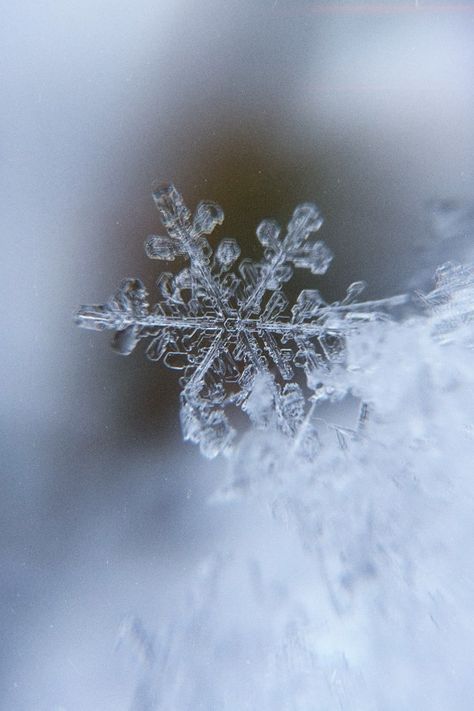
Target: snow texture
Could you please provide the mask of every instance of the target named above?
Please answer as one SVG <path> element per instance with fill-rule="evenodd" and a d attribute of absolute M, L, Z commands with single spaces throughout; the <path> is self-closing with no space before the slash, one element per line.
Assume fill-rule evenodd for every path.
<path fill-rule="evenodd" d="M 328 372 L 344 360 L 347 334 L 363 322 L 386 319 L 388 311 L 406 302 L 406 296 L 360 303 L 355 302 L 365 286 L 363 282 L 351 283 L 343 300 L 328 305 L 317 289 L 303 289 L 291 309 L 282 288 L 292 277 L 296 268 L 309 270 L 313 275 L 324 275 L 332 261 L 332 253 L 323 241 L 314 239 L 323 222 L 319 209 L 311 203 L 300 204 L 295 210 L 284 232 L 274 220 L 264 219 L 255 231 L 264 255 L 260 261 L 240 260 L 240 247 L 234 239 L 223 238 L 213 251 L 207 238 L 224 219 L 222 208 L 214 202 L 200 202 L 192 216 L 176 188 L 172 185 L 156 190 L 153 197 L 168 235 L 149 237 L 144 247 L 149 258 L 164 261 L 184 260 L 187 264 L 176 274 L 161 272 L 157 284 L 160 298 L 151 309 L 147 301 L 147 293 L 141 279 L 125 279 L 115 294 L 104 306 L 82 306 L 77 315 L 78 325 L 98 330 L 109 329 L 116 331 L 113 346 L 120 353 L 128 356 L 142 339 L 148 340 L 147 357 L 153 361 L 162 361 L 169 368 L 182 371 L 181 422 L 185 439 L 199 443 L 203 453 L 210 457 L 229 450 L 236 434 L 225 412 L 231 405 L 246 411 L 255 426 L 265 427 L 270 420 L 289 436 L 293 436 L 303 422 L 310 400 L 320 402 L 335 395 L 321 385 Z M 302 369 L 306 377 L 306 393 L 297 381 L 296 369 Z"/>
<path fill-rule="evenodd" d="M 186 599 L 159 626 L 151 656 L 140 622 L 136 622 L 131 647 L 138 643 L 145 661 L 140 668 L 131 710 L 141 711 L 206 709 L 224 711 L 471 711 L 473 698 L 472 661 L 474 654 L 473 507 L 474 407 L 474 269 L 448 264 L 438 270 L 434 291 L 419 296 L 420 312 L 402 321 L 367 322 L 347 334 L 344 369 L 327 373 L 324 387 L 338 387 L 365 402 L 357 428 L 329 425 L 322 418 L 308 418 L 291 443 L 276 425 L 261 432 L 251 428 L 237 448 L 227 480 L 213 499 L 223 505 L 241 506 L 241 531 L 230 551 L 216 543 L 216 552 L 193 574 Z M 303 455 L 301 444 L 311 429 L 318 442 L 317 458 L 312 461 Z M 250 397 L 257 403 L 270 397 L 263 379 Z M 269 418 L 279 418 L 272 407 Z"/>

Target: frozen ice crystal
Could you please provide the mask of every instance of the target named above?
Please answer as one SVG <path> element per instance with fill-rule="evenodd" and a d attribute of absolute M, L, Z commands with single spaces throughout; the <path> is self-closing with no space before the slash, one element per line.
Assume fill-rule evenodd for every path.
<path fill-rule="evenodd" d="M 161 361 L 169 368 L 181 371 L 181 421 L 184 437 L 199 444 L 203 453 L 210 457 L 229 450 L 235 434 L 226 412 L 230 405 L 246 410 L 257 425 L 262 426 L 270 422 L 289 435 L 294 434 L 304 417 L 312 392 L 322 396 L 321 377 L 334 366 L 344 362 L 346 333 L 362 322 L 386 318 L 386 311 L 405 302 L 405 296 L 359 303 L 354 302 L 365 286 L 363 282 L 352 283 L 342 301 L 327 304 L 317 289 L 303 289 L 292 308 L 281 287 L 293 277 L 295 268 L 306 269 L 315 275 L 323 275 L 331 263 L 332 253 L 323 241 L 314 239 L 323 222 L 319 209 L 311 203 L 301 204 L 295 209 L 285 231 L 273 220 L 263 220 L 255 232 L 264 252 L 261 261 L 240 260 L 240 247 L 234 239 L 223 238 L 214 250 L 207 238 L 225 217 L 220 206 L 209 201 L 199 203 L 193 216 L 174 185 L 157 188 L 153 197 L 167 232 L 166 236 L 150 235 L 145 244 L 147 257 L 168 262 L 183 259 L 186 265 L 177 273 L 161 272 L 157 283 L 159 300 L 150 308 L 144 284 L 138 279 L 126 279 L 112 298 L 103 305 L 81 306 L 76 317 L 77 324 L 86 328 L 115 330 L 113 346 L 121 354 L 128 355 L 142 339 L 148 342 L 146 353 L 150 360 Z M 268 396 L 257 406 L 254 392 L 262 390 L 263 382 Z M 297 368 L 306 374 L 306 395 L 297 380 Z"/>
<path fill-rule="evenodd" d="M 226 411 L 231 404 L 244 411 L 253 425 L 243 437 L 213 502 L 253 498 L 260 505 L 238 508 L 239 531 L 212 543 L 216 550 L 199 572 L 186 578 L 184 595 L 150 635 L 137 617 L 127 618 L 120 629 L 120 648 L 131 648 L 139 665 L 132 709 L 223 709 L 362 711 L 417 709 L 452 711 L 472 709 L 472 659 L 474 654 L 473 555 L 472 477 L 474 404 L 474 266 L 446 262 L 437 269 L 433 290 L 379 301 L 357 302 L 365 284 L 355 281 L 341 300 L 330 305 L 316 288 L 304 288 L 291 305 L 281 289 L 299 266 L 315 274 L 327 270 L 331 257 L 328 247 L 312 237 L 322 224 L 318 209 L 308 204 L 297 208 L 285 233 L 272 220 L 263 221 L 256 232 L 264 253 L 261 261 L 240 260 L 239 244 L 226 237 L 212 250 L 205 236 L 224 219 L 221 209 L 211 203 L 201 203 L 193 219 L 174 187 L 155 194 L 168 235 L 147 240 L 148 255 L 166 261 L 187 260 L 179 273 L 162 272 L 158 280 L 159 301 L 150 309 L 142 282 L 128 278 L 106 305 L 81 308 L 77 318 L 83 326 L 115 330 L 114 347 L 126 355 L 144 338 L 148 357 L 182 371 L 182 424 L 185 435 L 211 456 L 229 447 L 233 434 Z M 391 309 L 409 302 L 400 319 L 388 317 Z M 338 423 L 325 403 L 346 409 Z"/>

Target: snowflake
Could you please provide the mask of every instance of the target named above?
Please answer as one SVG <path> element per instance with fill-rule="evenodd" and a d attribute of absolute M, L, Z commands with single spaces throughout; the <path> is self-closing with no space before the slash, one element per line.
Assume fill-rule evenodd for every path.
<path fill-rule="evenodd" d="M 406 302 L 405 296 L 360 303 L 354 302 L 366 285 L 358 281 L 349 286 L 343 300 L 328 305 L 316 289 L 303 289 L 291 309 L 281 286 L 292 278 L 295 268 L 308 269 L 313 275 L 323 275 L 331 264 L 332 254 L 324 242 L 313 238 L 323 223 L 319 209 L 311 203 L 300 204 L 295 210 L 284 232 L 274 220 L 266 219 L 259 224 L 256 233 L 264 256 L 258 263 L 244 258 L 239 263 L 240 249 L 235 239 L 223 238 L 213 251 L 207 238 L 224 219 L 222 208 L 214 202 L 200 202 L 193 216 L 175 187 L 171 185 L 156 190 L 153 197 L 168 235 L 149 237 L 144 247 L 149 258 L 166 261 L 185 259 L 187 264 L 178 273 L 162 272 L 158 280 L 159 301 L 150 308 L 143 282 L 139 279 L 125 279 L 107 304 L 81 307 L 75 319 L 80 326 L 97 330 L 110 329 L 116 332 L 113 344 L 118 353 L 129 355 L 141 339 L 149 341 L 145 355 L 152 361 L 161 361 L 169 368 L 182 371 L 181 420 L 184 438 L 199 443 L 204 454 L 211 457 L 230 448 L 235 432 L 225 411 L 232 405 L 245 411 L 258 427 L 274 422 L 284 434 L 294 435 L 303 421 L 311 399 L 313 403 L 332 396 L 331 387 L 324 385 L 328 371 L 343 366 L 347 331 L 365 321 L 386 318 L 385 310 Z M 306 386 L 297 382 L 296 369 L 300 369 L 306 374 Z"/>

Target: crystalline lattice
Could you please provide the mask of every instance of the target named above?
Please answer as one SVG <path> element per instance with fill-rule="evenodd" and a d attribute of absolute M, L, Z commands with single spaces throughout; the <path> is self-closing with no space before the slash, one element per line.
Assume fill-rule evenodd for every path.
<path fill-rule="evenodd" d="M 308 399 L 295 379 L 297 367 L 305 371 L 307 387 L 321 397 L 321 375 L 344 360 L 345 335 L 355 324 L 383 317 L 384 310 L 404 302 L 405 296 L 354 304 L 365 285 L 361 282 L 351 284 L 343 301 L 327 304 L 317 289 L 303 289 L 291 309 L 282 288 L 293 276 L 295 268 L 307 269 L 314 275 L 325 274 L 333 255 L 324 242 L 314 238 L 323 222 L 319 209 L 311 203 L 301 204 L 295 209 L 285 231 L 273 220 L 262 220 L 256 232 L 264 254 L 260 261 L 240 260 L 240 247 L 234 239 L 223 238 L 214 250 L 206 237 L 223 222 L 224 214 L 219 205 L 208 201 L 199 203 L 193 216 L 174 185 L 157 189 L 153 196 L 167 234 L 149 237 L 145 245 L 148 258 L 166 261 L 185 260 L 185 265 L 178 273 L 162 272 L 157 283 L 160 299 L 150 308 L 144 285 L 140 279 L 125 279 L 115 294 L 104 306 L 82 306 L 77 315 L 78 325 L 98 330 L 115 330 L 114 349 L 127 356 L 141 340 L 148 340 L 146 354 L 151 361 L 162 361 L 169 368 L 182 371 L 181 420 L 185 438 L 200 444 L 203 453 L 210 457 L 229 449 L 235 433 L 226 414 L 226 409 L 233 405 L 248 411 L 255 425 L 262 426 L 268 422 L 268 408 L 272 414 L 271 420 L 286 434 L 294 434 L 303 419 Z M 264 379 L 268 385 L 267 408 L 251 406 L 250 394 Z"/>

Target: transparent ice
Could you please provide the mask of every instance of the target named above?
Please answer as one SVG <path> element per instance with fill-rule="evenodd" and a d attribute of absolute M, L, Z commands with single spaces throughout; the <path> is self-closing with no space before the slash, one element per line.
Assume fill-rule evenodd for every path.
<path fill-rule="evenodd" d="M 320 272 L 330 264 L 328 248 L 310 238 L 321 222 L 314 206 L 298 207 L 285 235 L 278 239 L 276 225 L 267 221 L 257 231 L 265 253 L 261 263 L 241 262 L 237 274 L 227 267 L 239 257 L 236 243 L 225 238 L 212 254 L 201 233 L 223 219 L 217 206 L 198 207 L 192 228 L 190 217 L 173 188 L 156 194 L 169 237 L 149 239 L 148 252 L 168 258 L 188 255 L 189 265 L 176 276 L 161 276 L 163 300 L 149 311 L 142 285 L 129 280 L 106 306 L 81 308 L 81 324 L 116 329 L 121 352 L 129 352 L 142 337 L 150 337 L 149 349 L 170 365 L 183 365 L 183 431 L 211 456 L 229 447 L 231 434 L 224 410 L 230 404 L 244 409 L 253 424 L 235 446 L 227 471 L 211 502 L 239 511 L 239 527 L 230 540 L 215 541 L 214 552 L 195 570 L 174 609 L 156 617 L 150 633 L 139 618 L 128 617 L 120 630 L 119 648 L 128 648 L 138 663 L 130 705 L 131 711 L 414 711 L 471 711 L 474 692 L 471 663 L 474 658 L 474 364 L 474 266 L 447 262 L 438 269 L 431 289 L 377 302 L 354 303 L 363 285 L 352 285 L 345 300 L 328 306 L 316 290 L 303 290 L 290 310 L 280 287 L 296 265 Z M 341 402 L 346 407 L 343 418 L 336 411 Z M 182 246 L 200 244 L 196 253 Z M 296 367 L 307 377 L 301 384 Z"/>
<path fill-rule="evenodd" d="M 192 216 L 176 188 L 172 185 L 156 190 L 153 197 L 168 235 L 149 237 L 144 247 L 149 258 L 164 261 L 184 261 L 185 265 L 178 273 L 162 272 L 157 281 L 159 299 L 150 309 L 145 288 L 140 279 L 124 279 L 115 295 L 104 305 L 81 307 L 77 315 L 78 325 L 98 330 L 109 329 L 116 331 L 113 344 L 118 353 L 129 355 L 141 340 L 148 340 L 146 356 L 182 373 L 181 420 L 184 438 L 200 444 L 203 453 L 210 457 L 229 450 L 235 434 L 225 411 L 232 405 L 247 411 L 254 425 L 265 426 L 270 415 L 283 432 L 293 436 L 303 420 L 308 402 L 327 398 L 331 394 L 321 386 L 327 371 L 344 360 L 345 340 L 349 331 L 364 322 L 386 318 L 387 311 L 407 302 L 406 295 L 377 301 L 355 302 L 366 285 L 362 282 L 351 283 L 343 300 L 328 305 L 317 289 L 303 289 L 291 309 L 282 286 L 292 278 L 295 268 L 308 270 L 314 275 L 324 275 L 332 261 L 332 253 L 323 241 L 314 238 L 323 222 L 320 212 L 312 203 L 301 204 L 295 209 L 285 231 L 274 220 L 264 219 L 255 231 L 264 255 L 260 261 L 240 260 L 240 247 L 234 239 L 224 237 L 213 250 L 207 238 L 224 219 L 222 208 L 214 202 L 200 202 Z M 296 369 L 304 371 L 308 393 L 304 393 L 296 377 Z M 267 391 L 266 402 L 252 394 L 255 388 Z"/>

